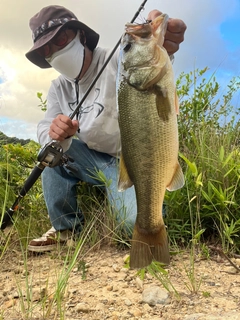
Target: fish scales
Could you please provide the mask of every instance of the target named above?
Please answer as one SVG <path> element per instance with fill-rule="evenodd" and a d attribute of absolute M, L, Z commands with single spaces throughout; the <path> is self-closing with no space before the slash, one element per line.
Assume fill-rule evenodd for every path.
<path fill-rule="evenodd" d="M 138 268 L 146 266 L 154 259 L 163 263 L 168 264 L 170 260 L 167 235 L 162 215 L 162 207 L 166 188 L 173 190 L 180 188 L 184 183 L 183 174 L 178 162 L 178 134 L 176 108 L 175 84 L 174 83 L 171 62 L 165 50 L 159 44 L 159 39 L 163 38 L 162 34 L 166 28 L 167 15 L 162 15 L 151 23 L 140 25 L 127 24 L 121 47 L 121 62 L 118 77 L 118 97 L 119 121 L 122 149 L 120 162 L 119 189 L 123 190 L 134 184 L 136 193 L 137 205 L 137 217 L 133 232 L 130 256 L 130 268 Z M 141 38 L 141 27 L 143 35 Z"/>

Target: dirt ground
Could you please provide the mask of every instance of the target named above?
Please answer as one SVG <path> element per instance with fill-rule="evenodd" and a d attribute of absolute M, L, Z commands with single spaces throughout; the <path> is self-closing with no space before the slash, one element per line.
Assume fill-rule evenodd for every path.
<path fill-rule="evenodd" d="M 62 248 L 50 253 L 38 255 L 26 255 L 17 248 L 7 255 L 1 263 L 0 282 L 0 320 L 37 319 L 59 319 L 70 320 L 111 319 L 115 320 L 126 319 L 148 319 L 193 320 L 240 319 L 240 274 L 237 269 L 240 265 L 240 259 L 231 258 L 233 265 L 225 258 L 215 253 L 208 259 L 195 258 L 194 264 L 189 263 L 191 255 L 187 252 L 172 256 L 170 266 L 166 269 L 168 277 L 162 275 L 162 280 L 157 279 L 147 272 L 142 280 L 136 270 L 130 270 L 124 267 L 128 250 L 110 246 L 89 252 L 80 260 L 78 256 L 71 269 L 71 264 L 66 264 L 67 248 Z M 147 302 L 143 299 L 144 291 L 149 288 L 153 289 L 157 286 L 163 294 L 163 298 L 151 303 Z M 60 290 L 55 297 L 56 288 Z M 170 292 L 163 285 L 164 281 Z"/>

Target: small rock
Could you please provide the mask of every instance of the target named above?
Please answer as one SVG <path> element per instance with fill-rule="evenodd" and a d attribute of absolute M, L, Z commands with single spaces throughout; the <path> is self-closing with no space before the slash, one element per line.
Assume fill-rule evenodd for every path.
<path fill-rule="evenodd" d="M 124 302 L 126 306 L 131 306 L 132 305 L 132 301 L 129 299 L 125 299 Z"/>
<path fill-rule="evenodd" d="M 231 274 L 233 274 L 238 273 L 237 269 L 232 266 L 230 266 L 226 268 L 225 271 Z"/>
<path fill-rule="evenodd" d="M 12 294 L 13 298 L 19 298 L 19 292 L 18 291 L 14 291 Z M 24 294 L 23 293 L 23 295 L 24 295 Z"/>
<path fill-rule="evenodd" d="M 115 272 L 119 272 L 120 270 L 119 266 L 117 264 L 113 264 L 112 267 Z"/>
<path fill-rule="evenodd" d="M 151 311 L 152 311 L 152 307 L 147 304 L 144 304 L 143 307 L 144 311 L 148 312 Z"/>
<path fill-rule="evenodd" d="M 151 306 L 155 306 L 157 304 L 166 304 L 168 299 L 168 293 L 157 286 L 150 286 L 152 287 L 147 287 L 147 288 L 143 290 L 142 297 L 142 302 L 145 303 L 146 303 Z"/>
<path fill-rule="evenodd" d="M 105 306 L 103 303 L 98 303 L 95 308 L 95 310 L 103 310 Z"/>
<path fill-rule="evenodd" d="M 14 306 L 16 304 L 16 300 L 14 299 L 10 299 L 12 300 L 9 300 L 4 303 L 4 307 L 6 308 L 10 308 Z"/>
<path fill-rule="evenodd" d="M 106 286 L 108 287 L 106 288 L 108 291 L 112 291 L 113 290 L 113 286 L 112 285 L 108 285 L 110 286 Z"/>
<path fill-rule="evenodd" d="M 29 274 L 28 270 L 24 270 L 26 269 L 22 270 L 22 277 L 25 277 L 29 275 Z"/>
<path fill-rule="evenodd" d="M 112 291 L 115 292 L 119 291 L 119 290 L 118 286 L 114 285 L 112 288 Z"/>
<path fill-rule="evenodd" d="M 240 268 L 240 259 L 238 258 L 236 258 L 235 261 L 235 262 Z"/>
<path fill-rule="evenodd" d="M 113 311 L 112 314 L 113 319 L 115 320 L 116 318 L 116 320 L 119 319 L 120 313 L 117 311 Z"/>
<path fill-rule="evenodd" d="M 33 289 L 32 292 L 32 300 L 35 301 L 41 301 L 46 295 L 47 297 L 47 289 L 45 288 L 40 289 L 36 288 L 38 289 Z"/>
<path fill-rule="evenodd" d="M 78 303 L 76 306 L 76 311 L 78 312 L 82 312 L 86 313 L 91 311 L 89 306 L 85 303 Z"/>
<path fill-rule="evenodd" d="M 130 282 L 131 280 L 132 282 L 133 277 L 130 275 L 126 275 L 125 280 L 126 281 Z"/>
<path fill-rule="evenodd" d="M 105 305 L 109 302 L 108 301 L 107 299 L 103 300 L 100 300 L 101 303 Z"/>
<path fill-rule="evenodd" d="M 147 272 L 145 276 L 147 280 L 152 280 L 153 278 L 153 276 L 148 273 Z"/>
<path fill-rule="evenodd" d="M 211 286 L 215 286 L 216 285 L 215 282 L 211 281 L 206 282 L 207 284 L 207 285 Z"/>
<path fill-rule="evenodd" d="M 130 312 L 134 315 L 134 317 L 138 318 L 142 317 L 143 314 L 142 311 L 138 309 L 134 309 L 134 310 Z"/>
<path fill-rule="evenodd" d="M 109 307 L 108 310 L 110 311 L 114 311 L 116 309 L 113 307 Z"/>
<path fill-rule="evenodd" d="M 136 279 L 136 285 L 138 289 L 143 289 L 143 282 L 138 276 Z"/>

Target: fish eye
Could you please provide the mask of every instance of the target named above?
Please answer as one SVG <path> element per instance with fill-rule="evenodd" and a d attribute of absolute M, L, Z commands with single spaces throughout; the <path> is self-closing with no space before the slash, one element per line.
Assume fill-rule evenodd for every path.
<path fill-rule="evenodd" d="M 131 46 L 131 45 L 129 42 L 124 48 L 124 52 L 128 52 L 130 50 Z"/>

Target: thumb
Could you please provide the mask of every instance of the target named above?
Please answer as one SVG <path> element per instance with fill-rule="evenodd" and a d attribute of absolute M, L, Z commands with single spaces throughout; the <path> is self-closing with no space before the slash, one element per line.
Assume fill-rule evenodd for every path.
<path fill-rule="evenodd" d="M 148 15 L 147 20 L 153 20 L 162 14 L 162 12 L 156 9 L 155 9 L 151 11 L 150 11 Z"/>
<path fill-rule="evenodd" d="M 77 120 L 72 120 L 72 124 L 75 129 L 77 130 L 79 126 L 79 121 Z"/>

